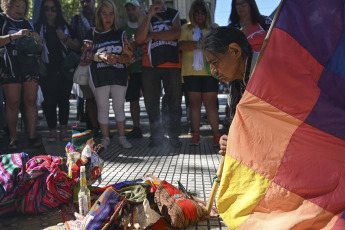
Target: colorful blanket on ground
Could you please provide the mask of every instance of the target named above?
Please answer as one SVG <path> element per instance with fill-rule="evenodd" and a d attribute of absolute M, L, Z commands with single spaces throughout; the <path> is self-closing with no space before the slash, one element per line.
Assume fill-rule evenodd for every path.
<path fill-rule="evenodd" d="M 6 213 L 10 213 L 15 211 L 14 203 L 15 195 L 15 191 L 23 177 L 25 170 L 25 165 L 30 156 L 24 153 L 18 153 L 16 154 L 12 154 L 0 155 L 0 216 L 2 216 Z"/>
<path fill-rule="evenodd" d="M 11 158 L 12 159 L 22 159 L 17 161 L 15 170 L 11 170 L 17 172 L 17 180 L 7 186 L 6 194 L 0 202 L 0 216 L 12 214 L 16 212 L 28 214 L 35 214 L 47 211 L 63 203 L 69 203 L 72 199 L 72 188 L 76 181 L 77 176 L 75 171 L 72 178 L 67 178 L 67 173 L 66 158 L 53 156 L 38 156 L 28 160 L 28 156 L 25 154 L 20 155 L 16 154 L 11 154 L 2 156 L 3 159 Z M 9 174 L 7 168 L 13 168 L 13 163 L 5 162 L 6 167 L 0 167 L 1 175 L 5 173 Z M 1 180 L 4 180 L 4 176 L 0 176 Z"/>
<path fill-rule="evenodd" d="M 229 228 L 234 229 L 345 229 L 345 201 L 344 197 L 345 183 L 345 67 L 344 0 L 315 0 L 309 1 L 287 0 L 282 2 L 281 8 L 272 31 L 244 95 L 238 106 L 234 120 L 230 128 L 223 174 L 217 201 L 217 206 L 221 216 Z"/>

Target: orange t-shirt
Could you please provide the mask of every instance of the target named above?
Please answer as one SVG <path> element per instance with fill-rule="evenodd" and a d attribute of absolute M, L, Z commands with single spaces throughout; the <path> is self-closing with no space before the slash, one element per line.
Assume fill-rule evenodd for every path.
<path fill-rule="evenodd" d="M 148 45 L 146 42 L 143 46 L 143 53 L 142 62 L 142 66 L 147 67 L 152 67 L 149 57 L 147 53 L 148 53 Z M 179 63 L 175 63 L 167 62 L 163 64 L 156 66 L 158 68 L 181 68 L 181 60 L 180 51 L 179 53 Z"/>
<path fill-rule="evenodd" d="M 258 23 L 251 26 L 246 29 L 246 33 L 248 41 L 252 47 L 253 51 L 256 52 L 260 52 L 262 46 L 265 38 L 267 34 L 266 31 L 264 31 Z"/>

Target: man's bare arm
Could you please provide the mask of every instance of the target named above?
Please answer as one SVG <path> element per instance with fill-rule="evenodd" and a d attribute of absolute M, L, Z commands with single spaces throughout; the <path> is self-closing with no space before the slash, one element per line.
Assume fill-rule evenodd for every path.
<path fill-rule="evenodd" d="M 150 21 L 153 16 L 160 10 L 158 5 L 152 5 L 149 10 L 149 11 L 147 15 L 143 14 L 139 17 L 138 24 L 139 25 L 138 29 L 135 34 L 135 39 L 138 44 L 142 44 L 146 42 L 148 40 L 147 38 L 149 31 L 150 25 Z"/>
<path fill-rule="evenodd" d="M 148 37 L 151 39 L 162 40 L 176 40 L 180 38 L 181 28 L 180 24 L 180 20 L 179 16 L 180 15 L 176 16 L 175 20 L 173 21 L 171 30 L 156 32 L 154 32 L 148 33 Z"/>

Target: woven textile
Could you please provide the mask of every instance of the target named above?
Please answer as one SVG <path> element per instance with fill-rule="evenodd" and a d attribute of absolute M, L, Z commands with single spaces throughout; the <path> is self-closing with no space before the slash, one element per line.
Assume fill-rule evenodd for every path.
<path fill-rule="evenodd" d="M 0 216 L 7 214 L 11 214 L 15 213 L 15 191 L 20 181 L 22 180 L 26 162 L 29 158 L 27 154 L 23 153 L 19 153 L 15 154 L 8 154 L 0 156 Z"/>
<path fill-rule="evenodd" d="M 192 225 L 204 220 L 208 217 L 207 212 L 203 207 L 199 206 L 198 202 L 187 197 L 180 191 L 166 181 L 162 181 L 157 189 L 155 193 L 155 200 L 159 209 L 161 213 L 165 218 L 173 227 L 182 228 Z"/>

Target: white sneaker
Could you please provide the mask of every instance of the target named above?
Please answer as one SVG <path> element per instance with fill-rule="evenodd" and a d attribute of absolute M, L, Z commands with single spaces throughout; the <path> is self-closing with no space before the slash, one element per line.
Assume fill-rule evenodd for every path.
<path fill-rule="evenodd" d="M 126 149 L 131 148 L 132 148 L 132 146 L 130 142 L 129 143 L 125 136 L 119 136 L 119 144 L 124 148 L 128 148 Z"/>
<path fill-rule="evenodd" d="M 110 144 L 110 138 L 108 137 L 102 137 L 101 141 L 101 145 L 105 148 L 107 148 Z"/>

